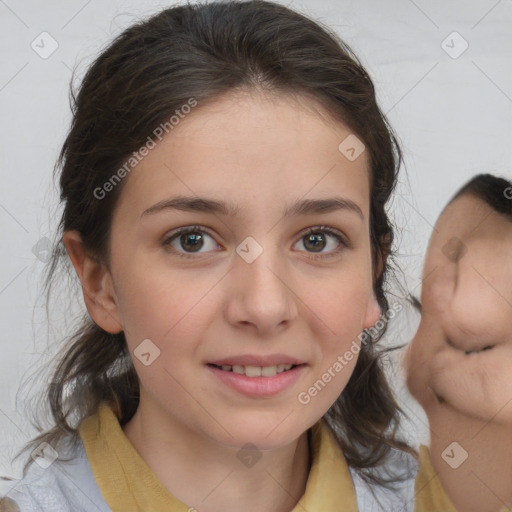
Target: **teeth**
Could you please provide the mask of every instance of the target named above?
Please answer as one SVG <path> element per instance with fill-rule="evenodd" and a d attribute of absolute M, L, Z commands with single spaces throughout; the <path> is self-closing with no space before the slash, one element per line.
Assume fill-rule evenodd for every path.
<path fill-rule="evenodd" d="M 276 375 L 277 373 L 277 366 L 271 366 L 269 367 L 262 367 L 261 370 L 261 376 L 266 377 L 272 377 Z M 259 367 L 258 370 L 260 370 Z M 248 372 L 247 375 L 249 375 Z"/>
<path fill-rule="evenodd" d="M 261 376 L 266 377 L 272 377 L 279 373 L 291 369 L 293 365 L 289 364 L 285 365 L 281 363 L 280 365 L 268 366 L 264 367 L 252 366 L 232 365 L 221 365 L 222 370 L 227 371 L 231 371 L 238 374 L 243 375 L 250 377 L 257 377 Z"/>
<path fill-rule="evenodd" d="M 245 375 L 249 377 L 258 377 L 262 375 L 262 369 L 261 367 L 253 366 L 246 366 L 245 369 Z"/>

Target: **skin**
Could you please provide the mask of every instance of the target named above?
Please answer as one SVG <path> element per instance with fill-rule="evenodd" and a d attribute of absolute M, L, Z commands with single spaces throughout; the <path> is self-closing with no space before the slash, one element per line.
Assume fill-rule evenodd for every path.
<path fill-rule="evenodd" d="M 424 267 L 421 299 L 422 315 L 418 330 L 406 353 L 407 381 L 411 393 L 422 405 L 428 416 L 431 434 L 430 449 L 432 463 L 444 487 L 457 510 L 468 512 L 495 512 L 501 510 L 512 498 L 512 429 L 512 381 L 509 376 L 512 364 L 512 267 L 508 264 L 512 259 L 512 223 L 473 194 L 465 194 L 449 204 L 438 220 L 428 246 Z M 468 457 L 456 470 L 449 466 L 440 455 L 454 440 L 468 452 Z M 452 237 L 458 238 L 459 251 L 447 256 L 443 248 Z"/>
<path fill-rule="evenodd" d="M 297 394 L 308 389 L 350 346 L 361 331 L 376 324 L 381 312 L 373 292 L 369 216 L 369 164 L 365 153 L 350 162 L 337 147 L 351 132 L 344 124 L 330 120 L 310 98 L 237 92 L 197 107 L 134 168 L 126 180 L 112 223 L 110 269 L 86 255 L 78 232 L 66 232 L 63 240 L 83 285 L 85 302 L 93 320 L 108 332 L 124 331 L 131 353 L 147 337 L 162 351 L 149 367 L 132 357 L 141 383 L 140 407 L 123 432 L 166 488 L 181 501 L 204 512 L 259 511 L 291 511 L 305 491 L 310 465 L 306 431 L 324 415 L 345 387 L 357 361 L 355 356 L 307 406 L 298 402 Z M 220 383 L 205 366 L 208 361 L 234 355 L 283 353 L 302 359 L 308 366 L 294 386 L 271 398 L 248 398 Z M 237 216 L 170 210 L 140 217 L 153 204 L 179 194 L 231 201 L 241 206 Z M 364 217 L 347 210 L 283 218 L 284 207 L 297 200 L 323 198 L 339 195 L 356 202 Z M 179 257 L 163 243 L 178 227 L 196 225 L 205 226 L 204 246 L 190 258 Z M 345 234 L 353 247 L 344 249 L 334 237 L 326 235 L 322 261 L 303 235 L 306 228 L 327 225 Z M 250 265 L 236 253 L 237 246 L 249 235 L 263 248 L 263 253 Z M 240 463 L 236 453 L 248 442 L 259 448 L 262 458 L 251 468 Z M 171 245 L 177 253 L 187 253 L 178 236 Z"/>

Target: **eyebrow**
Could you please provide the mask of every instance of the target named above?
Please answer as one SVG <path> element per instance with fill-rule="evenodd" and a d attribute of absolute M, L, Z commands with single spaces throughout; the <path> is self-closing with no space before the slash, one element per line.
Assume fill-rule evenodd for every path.
<path fill-rule="evenodd" d="M 199 197 L 176 196 L 168 199 L 163 200 L 148 208 L 141 214 L 141 218 L 145 216 L 171 209 L 183 211 L 214 214 L 215 213 L 228 216 L 236 216 L 240 210 L 240 207 L 232 203 L 228 203 L 209 198 Z M 364 221 L 364 215 L 361 209 L 356 203 L 349 199 L 338 196 L 322 199 L 312 199 L 300 200 L 287 207 L 283 215 L 285 218 L 297 215 L 320 214 L 325 214 L 336 211 L 342 210 L 355 213 Z"/>

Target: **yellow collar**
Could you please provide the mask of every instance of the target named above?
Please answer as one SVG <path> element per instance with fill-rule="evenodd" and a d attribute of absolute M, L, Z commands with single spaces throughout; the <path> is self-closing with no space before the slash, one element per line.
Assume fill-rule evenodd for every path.
<path fill-rule="evenodd" d="M 78 428 L 93 474 L 106 502 L 113 512 L 153 512 L 163 510 L 171 512 L 187 512 L 193 510 L 173 496 L 163 485 L 132 445 L 124 433 L 113 411 L 108 404 L 102 402 L 97 413 L 85 419 Z M 311 429 L 312 437 L 312 464 L 304 494 L 292 512 L 301 512 L 314 510 L 358 512 L 354 487 L 350 473 L 342 452 L 324 420 L 320 419 Z"/>
<path fill-rule="evenodd" d="M 419 468 L 415 483 L 415 511 L 420 512 L 437 510 L 445 512 L 458 512 L 444 490 L 431 461 L 428 447 L 424 445 L 420 445 L 419 452 Z"/>

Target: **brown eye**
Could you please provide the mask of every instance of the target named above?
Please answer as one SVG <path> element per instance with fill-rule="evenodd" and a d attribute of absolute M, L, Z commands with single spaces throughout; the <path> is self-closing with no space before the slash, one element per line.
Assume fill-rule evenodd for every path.
<path fill-rule="evenodd" d="M 327 244 L 325 235 L 321 233 L 312 233 L 304 237 L 305 241 L 305 247 L 310 248 L 315 252 L 320 252 Z"/>
<path fill-rule="evenodd" d="M 335 256 L 344 249 L 350 247 L 350 245 L 344 235 L 337 230 L 324 226 L 309 228 L 306 233 L 302 235 L 301 240 L 307 252 L 319 254 L 318 256 L 313 256 L 314 259 L 318 259 Z M 330 243 L 329 239 L 333 239 L 336 241 Z M 331 250 L 324 251 L 324 249 L 328 248 L 331 247 Z"/>
<path fill-rule="evenodd" d="M 196 252 L 203 246 L 204 242 L 203 235 L 196 233 L 186 233 L 179 236 L 180 245 L 188 251 Z"/>
<path fill-rule="evenodd" d="M 211 251 L 200 251 L 205 245 L 207 249 L 215 248 L 216 244 L 211 236 L 204 229 L 199 226 L 190 226 L 188 227 L 181 228 L 174 232 L 163 241 L 162 245 L 170 250 L 177 255 L 183 257 L 194 257 L 193 254 L 203 254 Z M 208 240 L 213 240 L 213 245 L 210 241 L 210 247 L 208 247 Z"/>

